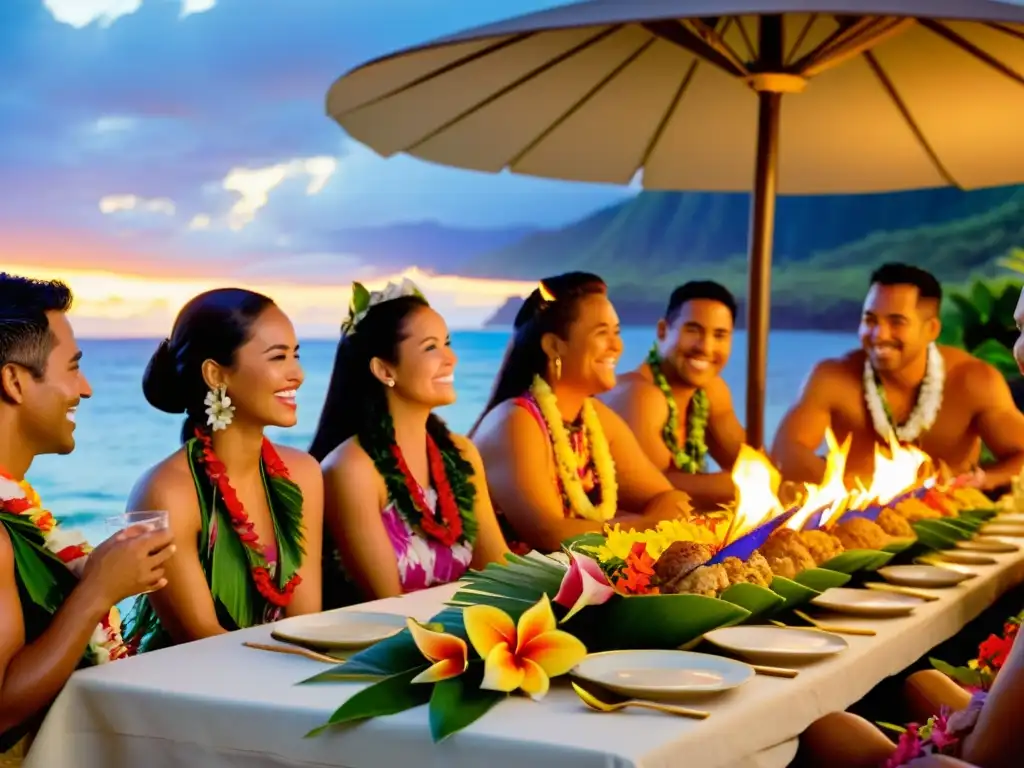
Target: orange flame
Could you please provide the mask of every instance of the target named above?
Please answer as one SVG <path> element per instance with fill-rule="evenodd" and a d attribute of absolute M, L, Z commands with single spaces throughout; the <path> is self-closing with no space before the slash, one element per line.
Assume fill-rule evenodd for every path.
<path fill-rule="evenodd" d="M 783 513 L 784 509 L 777 495 L 781 479 L 780 474 L 763 452 L 758 451 L 747 445 L 742 445 L 731 474 L 736 490 L 737 500 L 730 527 L 723 544 L 728 544 L 736 540 L 765 522 Z"/>
<path fill-rule="evenodd" d="M 847 508 L 848 494 L 844 481 L 846 463 L 853 436 L 849 434 L 840 446 L 830 427 L 825 434 L 828 451 L 824 476 L 821 485 L 805 484 L 807 494 L 806 499 L 801 507 L 786 524 L 788 528 L 799 531 L 803 528 L 812 514 L 819 510 L 825 509 L 822 519 L 823 524 L 839 516 Z"/>

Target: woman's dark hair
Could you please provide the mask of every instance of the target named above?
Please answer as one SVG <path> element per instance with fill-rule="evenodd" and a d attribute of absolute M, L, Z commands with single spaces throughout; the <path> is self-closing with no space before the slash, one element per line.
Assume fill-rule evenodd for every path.
<path fill-rule="evenodd" d="M 578 317 L 579 303 L 588 296 L 607 294 L 607 286 L 600 276 L 583 272 L 571 272 L 541 280 L 541 284 L 549 296 L 542 295 L 540 285 L 528 296 L 516 316 L 513 326 L 513 336 L 499 371 L 487 405 L 469 433 L 471 438 L 486 415 L 501 403 L 524 394 L 531 386 L 535 376 L 545 374 L 549 362 L 540 342 L 545 334 L 552 333 L 563 339 L 568 339 L 569 329 Z"/>
<path fill-rule="evenodd" d="M 204 400 L 209 390 L 203 378 L 202 366 L 207 359 L 229 368 L 234 363 L 237 350 L 251 338 L 253 326 L 260 315 L 275 302 L 264 295 L 243 289 L 225 288 L 202 293 L 189 301 L 178 314 L 170 337 L 162 341 L 150 360 L 143 376 L 143 395 L 152 406 L 167 413 L 184 413 L 186 417 L 181 436 L 182 443 L 187 442 L 206 421 Z"/>
<path fill-rule="evenodd" d="M 336 447 L 355 435 L 361 446 L 371 457 L 385 476 L 389 474 L 381 465 L 391 462 L 391 447 L 395 444 L 394 428 L 389 414 L 384 384 L 371 373 L 370 363 L 375 357 L 394 365 L 398 363 L 398 347 L 408 335 L 406 324 L 413 313 L 430 305 L 420 296 L 412 295 L 392 299 L 372 306 L 354 329 L 344 334 L 338 345 L 331 377 L 318 426 L 309 450 L 310 455 L 322 462 Z M 441 418 L 431 413 L 427 424 L 428 432 L 443 453 L 450 456 L 460 455 L 451 440 L 449 431 Z"/>

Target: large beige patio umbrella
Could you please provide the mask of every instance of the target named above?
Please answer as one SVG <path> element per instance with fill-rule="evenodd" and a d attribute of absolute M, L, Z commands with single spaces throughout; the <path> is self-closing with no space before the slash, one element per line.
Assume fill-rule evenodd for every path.
<path fill-rule="evenodd" d="M 591 0 L 484 26 L 366 63 L 336 81 L 329 91 L 326 110 L 349 134 L 385 157 L 402 152 L 436 163 L 489 172 L 511 172 L 558 179 L 628 184 L 641 169 L 644 189 L 753 192 L 749 245 L 747 430 L 752 445 L 763 445 L 772 244 L 776 194 L 866 193 L 952 185 L 965 189 L 1024 182 L 1024 6 L 984 0 Z"/>

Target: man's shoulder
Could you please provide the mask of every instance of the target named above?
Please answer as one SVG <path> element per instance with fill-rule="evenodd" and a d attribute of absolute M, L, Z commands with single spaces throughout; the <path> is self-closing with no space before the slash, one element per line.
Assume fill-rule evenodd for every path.
<path fill-rule="evenodd" d="M 843 355 L 822 359 L 813 366 L 810 376 L 832 382 L 845 381 L 859 381 L 863 369 L 865 357 L 863 350 L 853 350 Z"/>
<path fill-rule="evenodd" d="M 972 355 L 965 350 L 953 347 L 939 346 L 946 369 L 946 384 L 968 392 L 973 390 L 984 396 L 988 388 L 995 384 L 1006 381 L 1001 372 L 992 365 Z"/>

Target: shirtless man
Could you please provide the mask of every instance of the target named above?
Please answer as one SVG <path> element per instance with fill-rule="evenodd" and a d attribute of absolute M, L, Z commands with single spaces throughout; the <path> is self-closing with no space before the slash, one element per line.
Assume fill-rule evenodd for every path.
<path fill-rule="evenodd" d="M 745 440 L 745 432 L 734 412 L 730 390 L 720 375 L 729 358 L 737 304 L 730 292 L 717 282 L 697 281 L 684 284 L 672 293 L 664 317 L 657 322 L 657 340 L 647 359 L 638 369 L 620 377 L 616 388 L 601 398 L 628 423 L 647 456 L 671 481 L 675 487 L 690 495 L 698 509 L 709 509 L 734 498 L 734 486 L 729 473 Z M 724 471 L 705 473 L 705 458 L 708 453 Z"/>
<path fill-rule="evenodd" d="M 0 513 L 0 714 L 0 762 L 20 759 L 25 743 L 20 743 L 81 662 L 94 633 L 116 603 L 136 594 L 164 586 L 162 565 L 173 553 L 171 531 L 148 532 L 136 528 L 120 532 L 89 554 L 79 580 L 64 549 L 57 560 L 52 554 L 66 543 L 46 542 L 34 528 L 26 528 L 20 521 L 30 522 L 15 482 L 22 482 L 35 456 L 45 454 L 68 454 L 74 449 L 74 412 L 80 401 L 91 396 L 91 390 L 80 368 L 80 353 L 65 313 L 73 300 L 69 289 L 60 282 L 39 282 L 0 273 Z M 45 605 L 52 596 L 39 586 L 51 577 L 59 606 Z M 32 591 L 46 594 L 37 603 Z"/>
<path fill-rule="evenodd" d="M 937 462 L 944 462 L 956 473 L 973 473 L 972 483 L 986 491 L 1004 486 L 1024 468 L 1024 415 L 1015 407 L 1007 382 L 995 368 L 959 349 L 939 345 L 941 288 L 934 276 L 917 267 L 896 263 L 883 265 L 872 274 L 859 330 L 862 348 L 837 359 L 824 360 L 814 367 L 796 403 L 781 422 L 773 447 L 773 458 L 787 481 L 821 483 L 826 461 L 816 454 L 829 425 L 840 441 L 852 434 L 852 443 L 847 466 L 847 483 L 859 477 L 866 485 L 873 474 L 874 447 L 894 429 L 900 442 L 916 444 Z M 976 468 L 982 440 L 997 459 L 995 464 L 982 470 Z"/>

